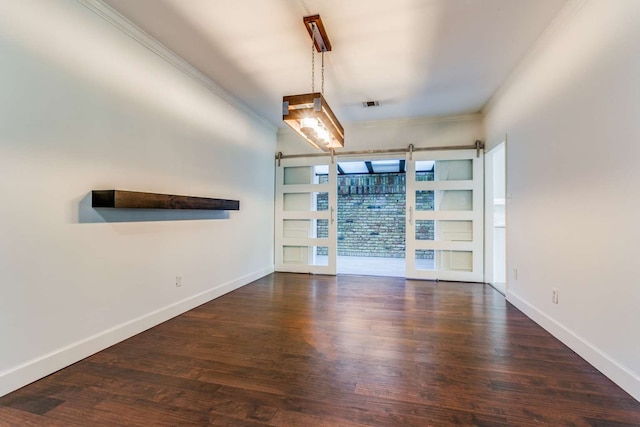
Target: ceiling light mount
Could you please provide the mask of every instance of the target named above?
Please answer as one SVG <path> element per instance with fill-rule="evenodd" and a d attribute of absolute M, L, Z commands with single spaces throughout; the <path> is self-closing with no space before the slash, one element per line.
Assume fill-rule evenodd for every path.
<path fill-rule="evenodd" d="M 337 148 L 344 148 L 344 130 L 323 96 L 324 90 L 324 52 L 331 51 L 331 45 L 319 15 L 305 16 L 303 20 L 311 38 L 316 51 L 322 53 L 322 87 L 321 92 L 315 92 L 315 53 L 312 48 L 312 92 L 307 94 L 283 96 L 283 121 L 312 146 L 327 151 L 332 151 Z"/>
<path fill-rule="evenodd" d="M 327 52 L 332 50 L 331 44 L 321 19 L 319 15 L 311 15 L 303 18 L 304 23 L 310 36 L 314 43 L 317 52 Z"/>

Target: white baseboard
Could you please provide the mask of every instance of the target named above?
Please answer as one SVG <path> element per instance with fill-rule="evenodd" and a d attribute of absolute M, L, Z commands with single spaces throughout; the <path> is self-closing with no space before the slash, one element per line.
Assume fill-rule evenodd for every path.
<path fill-rule="evenodd" d="M 82 340 L 61 348 L 0 373 L 0 397 L 66 367 L 102 350 L 194 308 L 250 283 L 273 272 L 275 268 L 271 266 L 256 271 L 226 283 L 221 284 L 195 295 L 106 330 Z"/>
<path fill-rule="evenodd" d="M 538 324 L 566 345 L 637 400 L 640 401 L 640 377 L 629 369 L 617 362 L 606 353 L 536 308 L 517 295 L 507 290 L 507 300 Z"/>

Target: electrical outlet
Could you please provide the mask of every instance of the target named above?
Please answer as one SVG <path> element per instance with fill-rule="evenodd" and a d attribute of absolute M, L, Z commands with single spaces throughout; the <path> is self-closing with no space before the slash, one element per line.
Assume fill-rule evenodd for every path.
<path fill-rule="evenodd" d="M 552 288 L 552 301 L 554 304 L 558 304 L 558 289 L 556 288 Z"/>
<path fill-rule="evenodd" d="M 518 270 L 517 268 L 513 268 L 513 272 L 514 280 L 518 280 Z"/>
<path fill-rule="evenodd" d="M 177 287 L 181 287 L 182 285 L 182 276 L 176 276 L 175 286 Z"/>

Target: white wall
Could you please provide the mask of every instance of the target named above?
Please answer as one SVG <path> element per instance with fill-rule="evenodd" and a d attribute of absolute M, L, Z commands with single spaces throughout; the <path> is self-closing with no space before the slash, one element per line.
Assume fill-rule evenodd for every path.
<path fill-rule="evenodd" d="M 79 1 L 22 0 L 0 2 L 0 327 L 0 396 L 114 343 L 273 271 L 273 184 L 276 131 L 241 111 L 100 17 Z M 98 213 L 90 207 L 90 190 L 112 188 L 129 190 L 240 199 L 240 210 L 227 215 L 214 212 L 140 212 Z M 175 287 L 176 275 L 182 276 L 183 287 Z"/>
<path fill-rule="evenodd" d="M 640 400 L 640 297 L 638 252 L 640 208 L 639 184 L 640 126 L 640 2 L 636 0 L 591 0 L 584 2 L 570 2 L 568 7 L 575 13 L 546 38 L 487 110 L 485 123 L 488 142 L 496 144 L 508 133 L 508 191 L 513 196 L 508 206 L 509 289 L 507 298 L 634 396 Z M 559 289 L 559 305 L 552 304 L 551 287 Z M 518 280 L 513 277 L 512 268 L 518 268 Z"/>
<path fill-rule="evenodd" d="M 417 119 L 395 120 L 353 123 L 345 124 L 345 147 L 335 151 L 339 155 L 341 151 L 386 149 L 393 148 L 407 148 L 411 143 L 416 147 L 425 147 L 459 145 L 471 145 L 483 137 L 482 119 L 480 115 L 467 115 L 463 116 Z M 277 150 L 286 155 L 312 153 L 321 153 L 322 151 L 313 148 L 300 137 L 287 127 L 278 131 L 278 139 Z"/>

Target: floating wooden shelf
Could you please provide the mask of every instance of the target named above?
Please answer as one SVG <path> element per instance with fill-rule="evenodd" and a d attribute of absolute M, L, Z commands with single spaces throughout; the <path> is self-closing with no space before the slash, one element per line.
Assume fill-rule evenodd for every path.
<path fill-rule="evenodd" d="M 239 210 L 239 201 L 211 198 L 161 194 L 116 190 L 92 190 L 92 208 L 99 208 L 143 209 L 187 209 L 210 210 Z"/>

